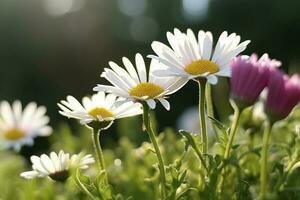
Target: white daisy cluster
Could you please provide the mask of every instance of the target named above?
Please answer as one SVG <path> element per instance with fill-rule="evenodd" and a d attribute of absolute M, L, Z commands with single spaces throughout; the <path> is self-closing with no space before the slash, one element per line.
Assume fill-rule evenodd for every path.
<path fill-rule="evenodd" d="M 148 74 L 146 64 L 141 54 L 136 54 L 134 63 L 124 56 L 122 62 L 123 67 L 113 62 L 109 62 L 110 68 L 105 68 L 101 76 L 111 83 L 111 85 L 98 84 L 93 90 L 99 93 L 82 99 L 82 103 L 72 96 L 67 96 L 66 100 L 62 100 L 58 105 L 60 109 L 59 113 L 64 116 L 77 119 L 83 124 L 90 125 L 93 121 L 98 125 L 104 122 L 110 123 L 116 119 L 142 114 L 142 106 L 148 105 L 151 109 L 156 109 L 156 103 L 159 102 L 168 110 L 170 109 L 170 104 L 167 100 L 168 96 L 176 92 L 184 86 L 190 79 L 199 80 L 208 80 L 209 83 L 216 84 L 218 80 L 217 76 L 230 76 L 231 73 L 229 65 L 232 58 L 236 56 L 244 50 L 250 41 L 240 42 L 240 37 L 234 33 L 230 34 L 223 32 L 214 48 L 213 45 L 213 38 L 210 32 L 199 31 L 197 40 L 194 33 L 189 28 L 185 34 L 175 28 L 174 33 L 167 32 L 167 37 L 171 47 L 156 41 L 152 43 L 152 47 L 157 56 L 147 56 L 151 59 Z M 32 139 L 37 136 L 45 136 L 51 134 L 51 129 L 47 124 L 49 120 L 45 115 L 46 109 L 43 107 L 38 107 L 33 103 L 29 104 L 22 114 L 20 102 L 15 102 L 12 107 L 6 102 L 2 102 L 0 106 L 0 132 L 1 140 L 7 146 L 11 146 L 18 150 L 24 144 L 32 145 Z M 94 159 L 89 155 L 83 156 L 82 154 L 70 156 L 62 151 L 57 154 L 51 151 L 50 156 L 44 154 L 40 157 L 34 156 L 31 157 L 32 166 L 33 170 L 21 174 L 22 177 L 29 179 L 36 177 L 43 177 L 47 176 L 54 180 L 61 181 L 65 181 L 69 176 L 70 169 L 74 168 L 81 169 L 87 168 L 89 164 L 94 163 Z M 94 144 L 100 148 L 98 138 L 94 137 Z M 99 159 L 103 155 L 98 155 Z"/>
<path fill-rule="evenodd" d="M 17 151 L 19 151 L 23 145 L 33 145 L 34 138 L 40 136 L 49 136 L 52 132 L 52 127 L 48 126 L 49 118 L 45 114 L 47 109 L 43 106 L 38 107 L 36 103 L 32 102 L 27 105 L 22 112 L 22 105 L 20 101 L 16 101 L 11 105 L 6 101 L 2 101 L 0 104 L 0 146 L 3 148 L 12 148 Z"/>
<path fill-rule="evenodd" d="M 234 33 L 229 35 L 226 31 L 221 34 L 215 47 L 213 47 L 213 38 L 211 32 L 199 31 L 197 40 L 195 34 L 189 28 L 186 33 L 181 33 L 178 29 L 174 29 L 174 33 L 167 32 L 167 37 L 170 44 L 171 48 L 164 44 L 156 41 L 152 43 L 152 48 L 157 56 L 151 55 L 147 57 L 151 58 L 149 73 L 147 77 L 146 66 L 143 57 L 137 53 L 135 57 L 135 66 L 130 62 L 128 58 L 123 57 L 123 64 L 125 69 L 113 62 L 109 62 L 111 69 L 105 68 L 101 76 L 110 82 L 113 86 L 98 84 L 93 91 L 104 91 L 122 97 L 127 101 L 141 102 L 145 101 L 152 110 L 156 107 L 156 100 L 160 102 L 169 111 L 170 105 L 166 99 L 169 95 L 174 93 L 184 86 L 190 79 L 207 79 L 209 83 L 216 84 L 218 80 L 217 76 L 222 76 L 229 77 L 231 73 L 229 62 L 240 53 L 245 50 L 250 41 L 245 41 L 240 44 L 240 37 Z"/>
<path fill-rule="evenodd" d="M 49 156 L 45 154 L 41 155 L 40 157 L 36 156 L 31 156 L 32 168 L 34 170 L 21 173 L 22 178 L 31 179 L 37 177 L 47 177 L 47 176 L 56 181 L 65 181 L 69 177 L 71 169 L 87 169 L 89 165 L 95 162 L 94 158 L 89 154 L 84 156 L 82 153 L 72 155 L 71 157 L 69 153 L 64 153 L 64 151 L 60 151 L 59 153 L 51 152 Z"/>

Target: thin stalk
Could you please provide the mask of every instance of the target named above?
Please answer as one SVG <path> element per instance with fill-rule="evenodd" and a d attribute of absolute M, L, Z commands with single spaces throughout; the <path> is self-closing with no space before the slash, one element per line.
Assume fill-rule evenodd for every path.
<path fill-rule="evenodd" d="M 201 80 L 203 79 L 199 80 L 198 79 L 199 89 L 199 112 L 200 126 L 202 137 L 201 136 L 202 148 L 202 152 L 203 154 L 207 154 L 208 148 L 207 129 L 206 125 L 205 110 L 205 90 L 206 80 Z"/>
<path fill-rule="evenodd" d="M 193 139 L 193 144 L 192 146 L 195 151 L 195 153 L 196 153 L 198 157 L 205 169 L 207 173 L 209 173 L 209 169 L 208 169 L 204 158 L 201 153 L 201 152 L 198 147 L 198 146 Z"/>
<path fill-rule="evenodd" d="M 234 140 L 237 130 L 241 112 L 240 108 L 231 100 L 232 101 L 230 101 L 234 110 L 234 115 L 229 135 L 229 139 L 226 145 L 225 151 L 224 154 L 224 160 L 227 160 L 230 156 L 230 154 Z M 218 191 L 221 195 L 223 185 L 225 178 L 225 169 L 222 169 L 224 167 L 225 163 L 223 161 L 218 168 L 218 169 L 222 170 L 221 176 L 219 181 L 218 184 Z"/>
<path fill-rule="evenodd" d="M 74 179 L 77 185 L 86 195 L 90 197 L 91 198 L 89 199 L 96 200 L 98 199 L 94 197 L 90 192 L 84 185 L 80 180 L 78 176 L 79 172 L 79 168 L 76 172 Z"/>
<path fill-rule="evenodd" d="M 100 136 L 100 129 L 93 129 L 92 138 L 93 142 L 94 150 L 96 154 L 96 155 L 99 171 L 100 174 L 103 171 L 105 171 L 105 163 L 103 154 L 99 138 Z M 108 184 L 108 180 L 106 172 L 105 173 L 105 183 Z"/>
<path fill-rule="evenodd" d="M 196 144 L 194 145 L 193 146 L 194 150 L 201 162 L 201 163 L 203 166 L 205 170 L 206 174 L 204 172 L 203 174 L 201 170 L 200 173 L 201 183 L 205 183 L 205 178 L 207 173 L 208 175 L 209 173 L 209 169 L 207 168 L 207 164 L 201 153 L 201 152 Z"/>
<path fill-rule="evenodd" d="M 234 109 L 234 116 L 230 131 L 228 143 L 227 143 L 224 155 L 224 158 L 225 160 L 229 158 L 231 149 L 232 149 L 233 142 L 237 131 L 238 124 L 240 117 L 241 112 L 239 108 L 237 106 L 232 100 L 231 103 Z"/>
<path fill-rule="evenodd" d="M 156 138 L 156 137 L 151 125 L 151 118 L 148 106 L 144 104 L 143 107 L 143 117 L 144 125 L 149 136 L 150 140 L 153 145 L 158 161 L 158 164 L 160 172 L 161 186 L 161 193 L 162 199 L 165 199 L 166 195 L 166 175 L 165 171 L 163 158 L 160 151 Z"/>
<path fill-rule="evenodd" d="M 296 165 L 295 164 L 299 162 L 299 159 L 293 159 L 288 165 L 285 172 L 284 173 L 278 182 L 275 188 L 276 191 L 280 191 L 284 189 L 284 184 L 287 178 L 291 172 L 292 168 Z"/>
<path fill-rule="evenodd" d="M 206 102 L 207 112 L 208 116 L 214 118 L 214 112 L 212 98 L 212 93 L 211 86 L 208 82 L 206 85 L 206 93 L 205 98 L 206 96 Z M 216 127 L 212 121 L 209 123 L 211 123 L 212 129 L 216 140 L 219 141 L 219 137 Z"/>
<path fill-rule="evenodd" d="M 261 153 L 262 156 L 261 161 L 260 180 L 260 199 L 265 199 L 266 197 L 267 192 L 268 174 L 268 150 L 270 138 L 272 126 L 273 125 L 268 122 L 267 121 L 263 137 L 263 143 Z"/>

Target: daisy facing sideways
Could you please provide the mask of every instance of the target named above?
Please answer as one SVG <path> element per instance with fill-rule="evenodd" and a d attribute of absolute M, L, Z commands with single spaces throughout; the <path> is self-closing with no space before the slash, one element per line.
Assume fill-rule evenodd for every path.
<path fill-rule="evenodd" d="M 11 105 L 6 101 L 2 101 L 0 104 L 0 144 L 1 148 L 12 148 L 16 151 L 19 151 L 23 145 L 28 145 L 30 146 L 34 144 L 34 138 L 40 136 L 49 136 L 52 132 L 52 128 L 47 125 L 49 121 L 49 117 L 45 115 L 47 109 L 43 106 L 38 107 L 36 103 L 32 102 L 27 105 L 22 112 L 22 105 L 20 101 L 16 101 Z"/>
<path fill-rule="evenodd" d="M 82 104 L 72 96 L 68 96 L 66 100 L 62 100 L 58 105 L 61 110 L 58 112 L 62 115 L 71 118 L 79 119 L 81 124 L 87 124 L 93 121 L 112 121 L 115 119 L 127 117 L 142 114 L 141 104 L 130 102 L 119 103 L 119 98 L 112 94 L 105 95 L 104 91 L 99 93 L 95 94 L 91 97 L 84 97 L 82 100 Z"/>
<path fill-rule="evenodd" d="M 32 179 L 38 177 L 49 177 L 53 180 L 58 181 L 65 181 L 70 175 L 70 169 L 87 169 L 89 165 L 95 162 L 94 158 L 89 154 L 84 156 L 82 153 L 78 154 L 75 154 L 70 157 L 69 153 L 65 153 L 61 150 L 58 154 L 54 152 L 50 152 L 50 156 L 44 154 L 39 157 L 37 156 L 31 156 L 32 168 L 34 170 L 21 173 L 20 176 L 27 179 Z"/>
<path fill-rule="evenodd" d="M 111 69 L 105 68 L 101 76 L 108 80 L 112 85 L 112 86 L 98 84 L 94 89 L 94 91 L 105 91 L 116 95 L 122 97 L 127 101 L 143 102 L 147 102 L 148 106 L 153 110 L 156 106 L 156 100 L 160 101 L 163 106 L 168 110 L 170 109 L 170 104 L 166 99 L 167 95 L 173 94 L 181 88 L 187 81 L 187 79 L 176 77 L 163 78 L 157 77 L 153 75 L 154 71 L 161 69 L 163 67 L 158 61 L 152 60 L 150 64 L 149 75 L 147 75 L 145 63 L 143 57 L 138 53 L 135 57 L 135 66 L 130 62 L 128 58 L 123 57 L 123 63 L 126 69 L 126 70 L 113 62 L 109 62 Z"/>
<path fill-rule="evenodd" d="M 218 80 L 218 76 L 230 77 L 230 60 L 246 49 L 247 45 L 251 42 L 248 40 L 240 43 L 240 36 L 233 33 L 229 35 L 226 31 L 221 34 L 215 47 L 213 45 L 213 37 L 211 32 L 205 32 L 201 30 L 198 33 L 198 40 L 192 30 L 188 29 L 186 34 L 175 28 L 173 33 L 167 31 L 167 38 L 171 48 L 161 42 L 155 41 L 151 45 L 153 50 L 158 56 L 148 56 L 155 59 L 167 66 L 167 70 L 162 70 L 156 71 L 155 75 L 164 77 L 173 76 L 182 77 L 190 79 L 194 79 L 202 77 L 207 79 L 209 83 L 216 84 Z"/>

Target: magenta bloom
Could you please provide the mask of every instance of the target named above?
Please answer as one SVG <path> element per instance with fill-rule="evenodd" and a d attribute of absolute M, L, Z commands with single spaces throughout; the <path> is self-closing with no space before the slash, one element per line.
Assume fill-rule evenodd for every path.
<path fill-rule="evenodd" d="M 281 65 L 281 62 L 274 60 L 269 59 L 268 55 L 264 54 L 259 60 L 256 54 L 252 54 L 251 56 L 239 56 L 233 59 L 231 63 L 232 68 L 231 81 L 231 96 L 240 108 L 244 108 L 253 105 L 258 98 L 263 89 L 267 86 L 269 79 L 270 73 L 270 69 L 278 67 Z"/>
<path fill-rule="evenodd" d="M 266 105 L 266 111 L 270 118 L 274 122 L 280 120 L 288 116 L 295 106 L 299 103 L 300 99 L 300 78 L 297 74 L 290 77 L 284 74 L 278 70 L 272 70 L 270 78 L 268 85 L 268 93 Z"/>

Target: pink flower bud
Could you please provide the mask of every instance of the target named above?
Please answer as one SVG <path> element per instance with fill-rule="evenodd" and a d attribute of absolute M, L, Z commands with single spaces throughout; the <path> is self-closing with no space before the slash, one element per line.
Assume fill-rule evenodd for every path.
<path fill-rule="evenodd" d="M 234 58 L 231 63 L 232 68 L 231 83 L 231 96 L 240 108 L 244 108 L 252 105 L 255 103 L 263 89 L 267 86 L 269 79 L 270 73 L 270 69 L 275 68 L 281 66 L 281 62 L 274 60 L 269 59 L 268 55 L 264 54 L 259 60 L 256 54 L 252 54 L 250 57 L 245 55 Z"/>
<path fill-rule="evenodd" d="M 270 74 L 270 79 L 268 85 L 268 93 L 266 105 L 266 111 L 271 121 L 274 122 L 283 119 L 289 115 L 295 106 L 299 103 L 300 99 L 300 78 L 297 74 L 290 77 L 284 74 L 278 70 L 272 70 Z"/>

